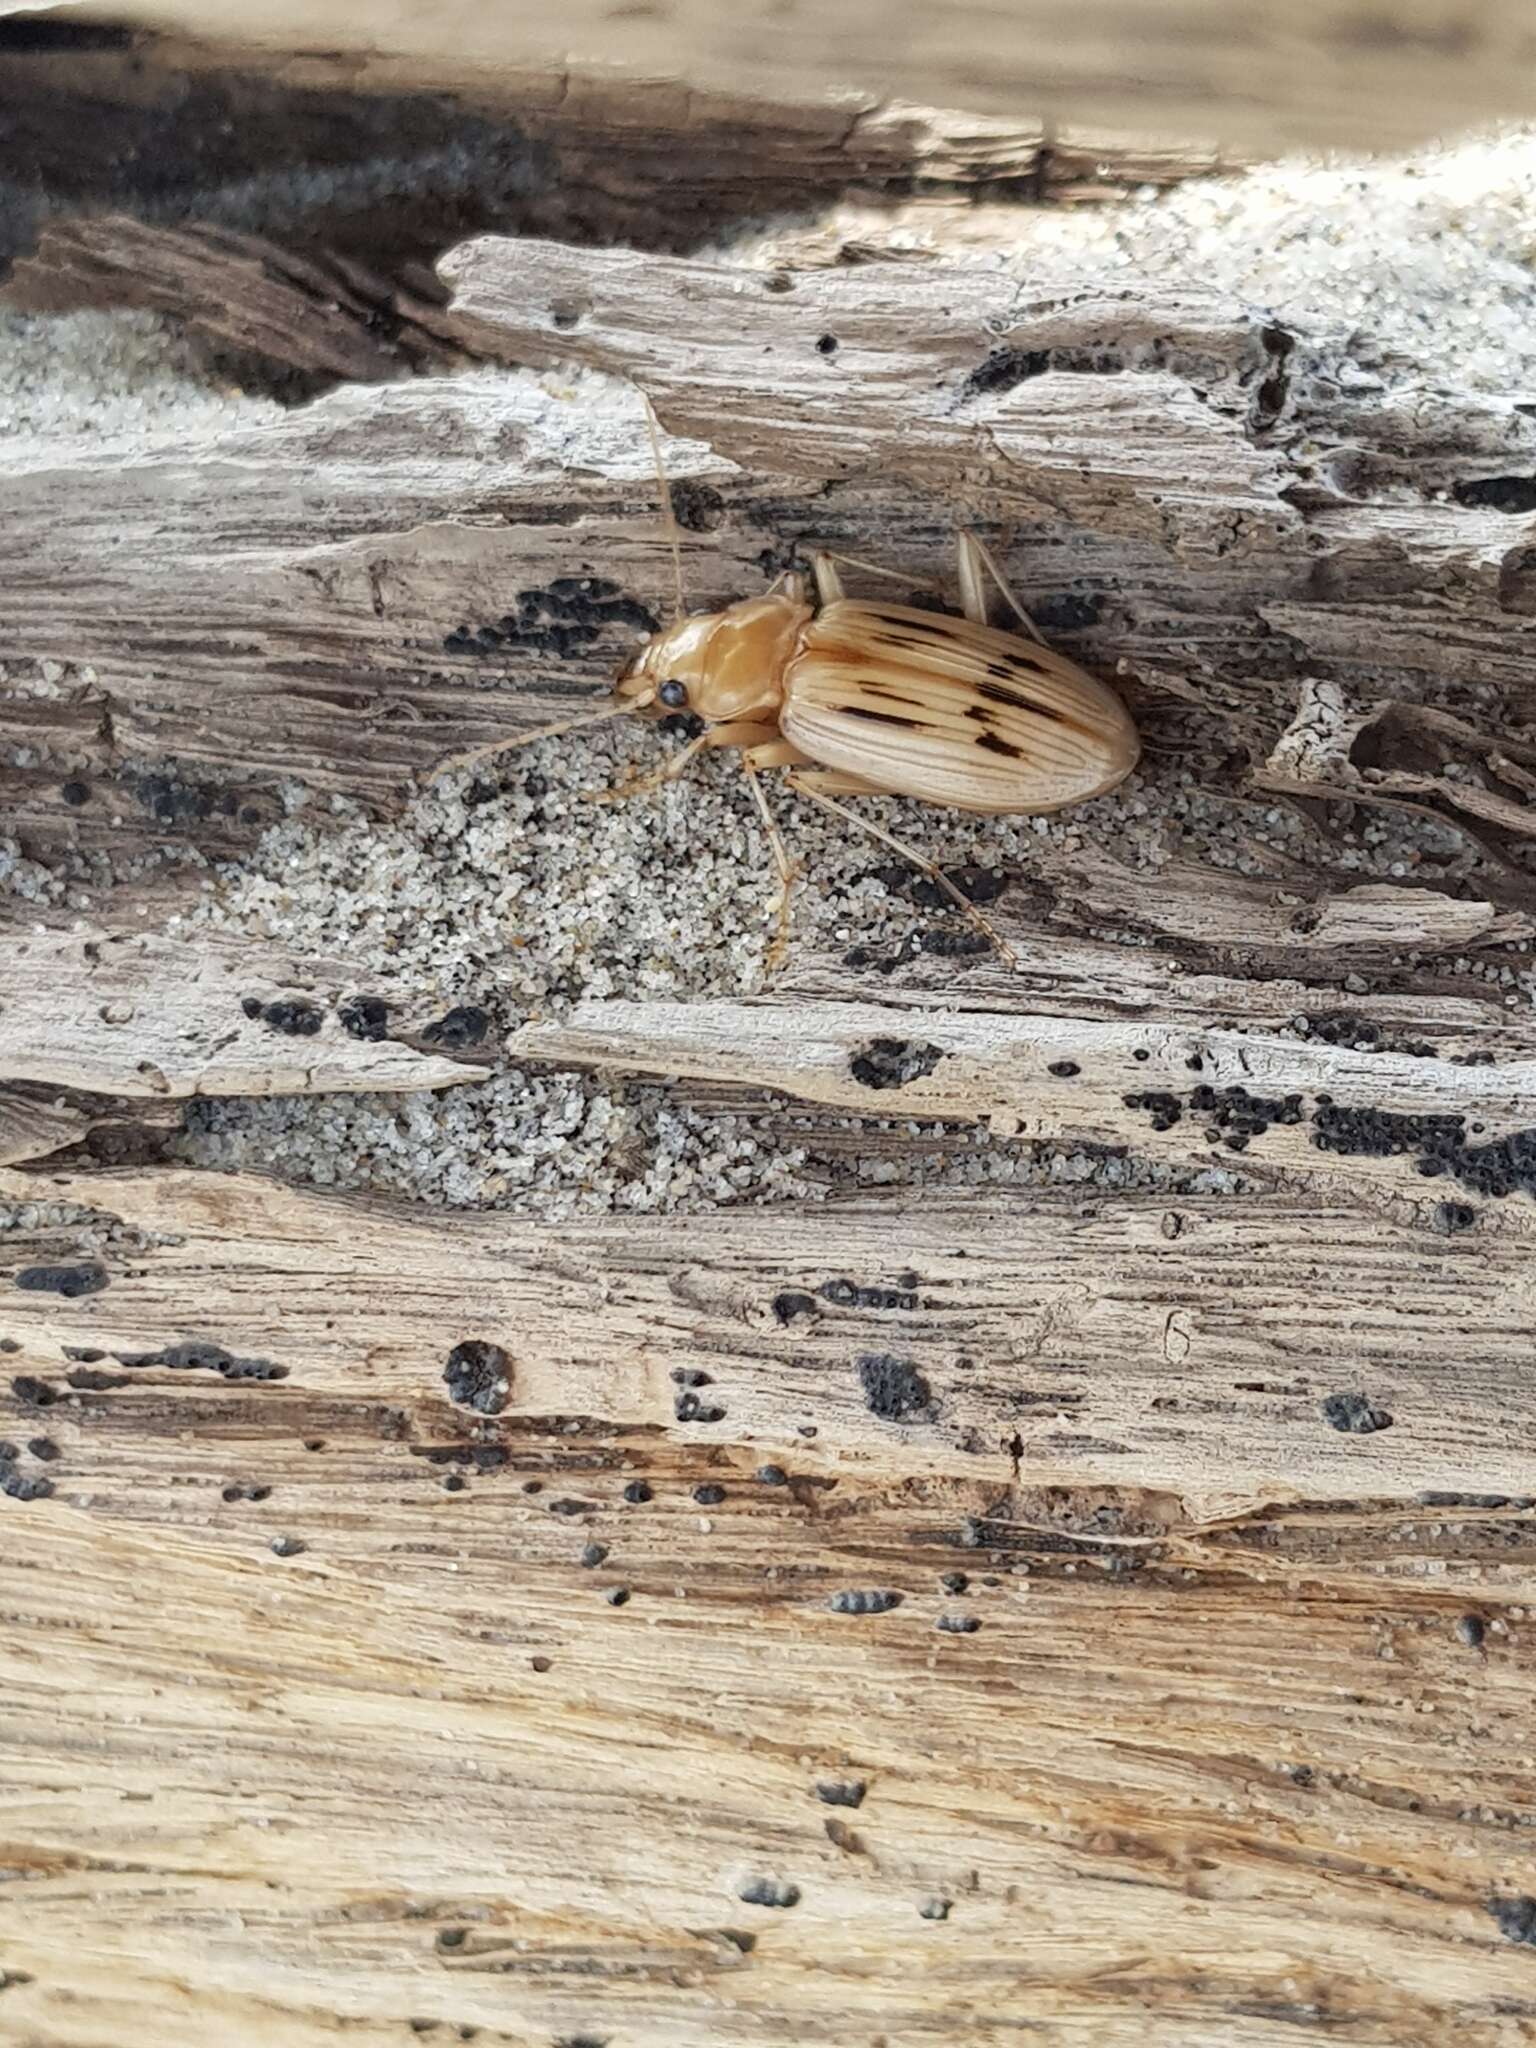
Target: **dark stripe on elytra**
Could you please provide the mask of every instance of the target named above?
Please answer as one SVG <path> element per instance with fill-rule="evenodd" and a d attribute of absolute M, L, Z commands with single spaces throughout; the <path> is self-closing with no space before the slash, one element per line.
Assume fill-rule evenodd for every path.
<path fill-rule="evenodd" d="M 841 708 L 842 715 L 852 718 L 898 726 L 909 729 L 916 729 L 918 723 L 916 719 L 900 714 L 873 709 L 862 705 L 851 705 Z"/>
<path fill-rule="evenodd" d="M 979 682 L 973 686 L 976 694 L 990 703 L 1006 705 L 1044 718 L 1067 722 L 1063 713 L 1054 707 L 1039 702 L 1015 689 L 1006 689 L 993 682 Z"/>
<path fill-rule="evenodd" d="M 930 622 L 925 619 L 894 618 L 889 615 L 876 614 L 884 625 L 902 634 L 916 634 L 934 638 L 950 638 L 954 636 L 955 628 L 963 622 L 950 619 L 945 622 Z"/>
<path fill-rule="evenodd" d="M 978 750 L 982 750 L 1001 755 L 1009 759 L 1016 760 L 1023 758 L 1023 750 L 1013 743 L 1002 738 L 994 732 L 986 732 L 974 743 Z"/>

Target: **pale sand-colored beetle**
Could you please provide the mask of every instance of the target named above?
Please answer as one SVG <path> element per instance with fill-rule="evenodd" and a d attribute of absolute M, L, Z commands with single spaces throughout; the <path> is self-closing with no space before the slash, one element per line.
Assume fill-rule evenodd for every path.
<path fill-rule="evenodd" d="M 935 865 L 880 827 L 833 800 L 836 795 L 892 794 L 986 815 L 1050 813 L 1111 790 L 1134 768 L 1140 754 L 1137 730 L 1117 695 L 1078 666 L 1047 648 L 982 541 L 965 530 L 958 535 L 958 581 L 964 617 L 845 596 L 837 564 L 911 583 L 911 578 L 822 551 L 809 555 L 816 602 L 799 572 L 785 572 L 764 594 L 709 613 L 684 615 L 680 546 L 661 464 L 654 419 L 646 406 L 677 579 L 677 615 L 629 658 L 604 709 L 556 731 L 628 713 L 658 718 L 689 711 L 705 721 L 705 729 L 656 771 L 595 796 L 606 801 L 637 795 L 679 776 L 704 749 L 735 748 L 764 821 L 780 877 L 779 928 L 769 966 L 784 953 L 795 868 L 763 794 L 759 770 L 784 769 L 788 785 L 895 850 L 938 883 L 1011 964 L 1014 957 L 980 913 Z M 987 575 L 1028 632 L 1030 641 L 988 623 Z M 502 742 L 444 764 L 454 768 L 524 742 Z"/>

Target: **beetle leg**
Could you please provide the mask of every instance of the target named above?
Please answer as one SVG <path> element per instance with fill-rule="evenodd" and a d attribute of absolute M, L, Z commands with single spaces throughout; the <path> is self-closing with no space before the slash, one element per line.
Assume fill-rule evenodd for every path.
<path fill-rule="evenodd" d="M 846 788 L 851 778 L 831 771 L 791 772 L 786 778 L 789 788 L 806 796 L 897 853 L 904 860 L 927 876 L 956 906 L 978 930 L 1008 968 L 1018 970 L 1018 957 L 984 916 L 936 864 L 880 826 L 837 801 L 826 793 L 828 786 Z M 861 786 L 870 793 L 883 793 Z"/>
<path fill-rule="evenodd" d="M 607 789 L 585 792 L 587 800 L 598 802 L 621 801 L 656 789 L 681 776 L 700 752 L 724 747 L 753 748 L 778 738 L 778 727 L 755 721 L 740 720 L 724 722 L 708 728 L 657 769 Z"/>
<path fill-rule="evenodd" d="M 813 765 L 812 758 L 788 740 L 777 736 L 773 740 L 744 748 L 744 758 L 756 769 L 805 766 Z"/>
<path fill-rule="evenodd" d="M 958 573 L 963 608 L 966 618 L 982 625 L 990 623 L 984 572 L 990 576 L 994 584 L 1032 639 L 1043 646 L 1047 643 L 1012 590 L 995 558 L 980 538 L 968 529 L 961 529 L 957 535 Z"/>
<path fill-rule="evenodd" d="M 820 601 L 824 605 L 841 599 L 845 594 L 834 565 L 840 565 L 888 580 L 906 584 L 910 588 L 920 588 L 944 596 L 943 586 L 935 580 L 882 566 L 845 554 L 817 550 L 810 556 Z"/>
<path fill-rule="evenodd" d="M 817 550 L 811 557 L 812 570 L 816 586 L 819 604 L 825 606 L 841 600 L 845 595 L 843 586 L 835 564 L 835 558 L 827 553 Z"/>
<path fill-rule="evenodd" d="M 762 818 L 780 880 L 780 886 L 776 904 L 777 921 L 776 934 L 765 961 L 765 974 L 772 975 L 780 965 L 787 951 L 791 932 L 791 906 L 793 885 L 800 871 L 799 864 L 791 858 L 780 828 L 773 816 L 762 787 L 756 756 L 774 749 L 763 747 L 744 751 L 740 761 L 750 789 Z"/>

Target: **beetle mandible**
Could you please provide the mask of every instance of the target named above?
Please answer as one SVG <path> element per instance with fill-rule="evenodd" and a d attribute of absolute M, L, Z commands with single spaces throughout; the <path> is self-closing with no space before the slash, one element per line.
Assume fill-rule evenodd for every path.
<path fill-rule="evenodd" d="M 838 565 L 909 583 L 912 579 L 841 554 L 810 554 L 811 585 L 799 571 L 786 571 L 762 594 L 703 614 L 684 611 L 679 537 L 662 466 L 655 416 L 644 401 L 677 581 L 674 621 L 649 637 L 623 665 L 606 708 L 577 725 L 627 713 L 656 718 L 692 711 L 705 729 L 658 769 L 596 796 L 600 801 L 631 797 L 675 779 L 703 750 L 736 749 L 765 826 L 780 878 L 779 927 L 769 966 L 785 951 L 794 866 L 762 790 L 760 770 L 785 770 L 787 785 L 896 851 L 943 888 L 1011 965 L 1015 957 L 973 904 L 932 861 L 835 799 L 843 795 L 895 794 L 980 815 L 1049 813 L 1110 791 L 1134 769 L 1141 751 L 1136 727 L 1117 695 L 1072 661 L 1048 648 L 980 537 L 962 528 L 957 536 L 961 617 L 845 595 Z M 988 576 L 1030 638 L 989 622 Z M 523 742 L 496 743 L 443 765 L 452 768 Z"/>

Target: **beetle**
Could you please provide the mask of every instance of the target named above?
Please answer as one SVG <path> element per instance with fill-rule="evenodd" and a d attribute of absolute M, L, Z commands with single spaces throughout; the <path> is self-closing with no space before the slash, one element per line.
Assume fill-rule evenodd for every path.
<path fill-rule="evenodd" d="M 622 667 L 605 708 L 558 731 L 629 713 L 656 719 L 687 711 L 704 720 L 704 729 L 660 768 L 595 796 L 609 801 L 635 796 L 677 778 L 704 750 L 736 749 L 766 829 L 780 879 L 779 926 L 769 966 L 786 948 L 791 889 L 797 872 L 761 787 L 760 770 L 783 770 L 789 786 L 888 846 L 932 878 L 1012 965 L 1015 958 L 973 904 L 931 861 L 834 799 L 842 795 L 897 794 L 980 815 L 1047 814 L 1110 791 L 1134 769 L 1141 751 L 1136 726 L 1116 693 L 1046 645 L 980 537 L 962 528 L 957 537 L 961 618 L 908 605 L 846 596 L 838 565 L 910 583 L 896 572 L 821 550 L 809 555 L 810 577 L 787 570 L 763 594 L 703 614 L 684 611 L 679 538 L 665 485 L 655 418 L 645 402 L 676 576 L 677 602 L 673 621 L 646 639 Z M 988 577 L 1030 638 L 990 623 Z M 450 768 L 504 749 L 505 741 L 443 765 Z"/>

